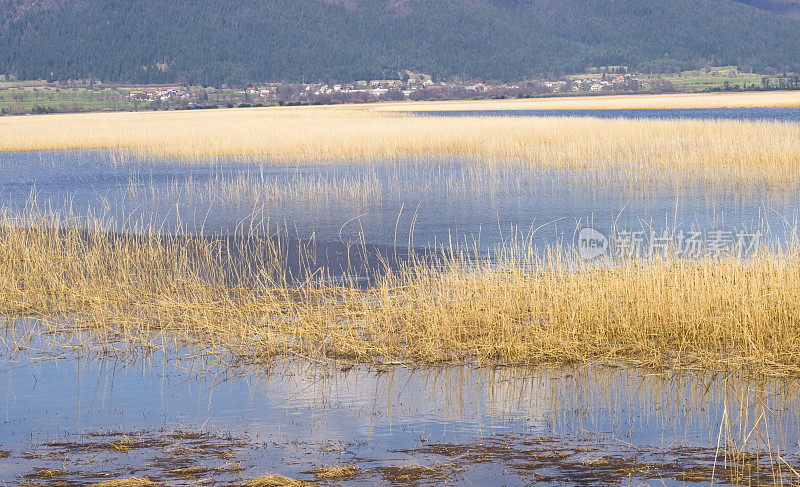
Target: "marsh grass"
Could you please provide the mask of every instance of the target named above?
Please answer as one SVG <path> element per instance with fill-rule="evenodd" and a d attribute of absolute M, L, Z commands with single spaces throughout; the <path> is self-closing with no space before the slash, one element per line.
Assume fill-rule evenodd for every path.
<path fill-rule="evenodd" d="M 607 120 L 587 118 L 485 117 L 421 117 L 352 108 L 250 109 L 145 113 L 113 113 L 0 118 L 0 151 L 103 149 L 123 151 L 117 156 L 121 162 L 132 154 L 138 157 L 178 158 L 202 163 L 223 158 L 260 162 L 272 160 L 324 164 L 346 161 L 366 164 L 403 158 L 452 157 L 475 158 L 477 164 L 530 171 L 554 170 L 590 174 L 612 173 L 636 186 L 666 180 L 729 184 L 758 183 L 776 187 L 797 187 L 800 162 L 800 126 L 791 123 L 700 120 Z"/>
<path fill-rule="evenodd" d="M 238 172 L 232 175 L 227 175 L 223 172 L 217 172 L 208 179 L 198 180 L 190 175 L 184 178 L 174 178 L 170 184 L 165 187 L 159 187 L 138 176 L 129 178 L 127 194 L 131 197 L 145 197 L 154 200 L 170 199 L 186 204 L 192 204 L 216 202 L 252 205 L 256 206 L 261 205 L 300 202 L 311 204 L 327 204 L 332 201 L 345 202 L 358 207 L 380 207 L 383 199 L 383 184 L 375 174 L 363 174 L 359 176 L 341 177 L 327 177 L 323 175 L 309 176 L 297 174 L 287 177 L 268 176 L 261 172 Z"/>
<path fill-rule="evenodd" d="M 438 463 L 428 466 L 416 464 L 397 466 L 393 466 L 377 467 L 376 470 L 380 472 L 387 481 L 394 485 L 400 485 L 423 481 L 432 481 L 438 483 L 451 483 L 456 481 L 461 473 L 468 468 L 464 465 L 460 465 L 453 462 L 448 462 L 444 463 Z"/>
<path fill-rule="evenodd" d="M 302 473 L 310 474 L 320 479 L 330 480 L 343 479 L 348 479 L 358 474 L 362 471 L 358 466 L 352 465 L 337 465 L 333 466 L 323 467 Z"/>
<path fill-rule="evenodd" d="M 423 197 L 428 199 L 459 198 L 465 201 L 474 201 L 478 198 L 547 197 L 555 191 L 582 195 L 623 195 L 632 200 L 649 198 L 652 191 L 674 191 L 677 196 L 703 194 L 707 199 L 723 198 L 727 201 L 769 201 L 779 204 L 795 197 L 797 193 L 790 187 L 777 187 L 762 183 L 744 188 L 730 181 L 686 181 L 674 175 L 645 176 L 643 172 L 637 182 L 618 172 L 541 170 L 537 168 L 487 166 L 472 159 L 442 157 L 438 158 L 376 162 L 373 166 L 360 167 L 357 161 L 348 169 L 337 168 L 330 171 L 318 171 L 312 166 L 300 166 L 290 175 L 269 174 L 264 167 L 242 165 L 233 170 L 221 170 L 211 166 L 209 177 L 174 176 L 169 183 L 158 183 L 136 174 L 130 176 L 126 193 L 127 200 L 172 201 L 182 205 L 193 205 L 217 203 L 252 207 L 300 203 L 315 207 L 337 204 L 366 209 L 380 208 L 386 201 L 399 201 Z"/>
<path fill-rule="evenodd" d="M 299 282 L 286 275 L 286 253 L 279 236 L 242 226 L 227 238 L 161 234 L 152 226 L 129 232 L 110 231 L 107 222 L 33 208 L 17 215 L 7 210 L 0 214 L 0 312 L 11 331 L 7 348 L 24 347 L 25 328 L 21 323 L 36 323 L 28 333 L 64 336 L 54 347 L 85 349 L 108 355 L 131 353 L 137 350 L 192 350 L 196 353 L 254 361 L 269 361 L 277 357 L 336 358 L 369 363 L 475 363 L 486 364 L 606 363 L 675 368 L 744 369 L 775 375 L 800 374 L 800 342 L 796 325 L 800 320 L 800 263 L 796 244 L 784 249 L 765 249 L 753 258 L 632 260 L 608 265 L 587 264 L 565 252 L 539 252 L 526 241 L 507 242 L 489 259 L 479 258 L 479 253 L 452 248 L 382 270 L 365 289 L 353 274 L 335 279 L 323 268 L 308 273 Z"/>
<path fill-rule="evenodd" d="M 241 484 L 241 487 L 311 487 L 312 484 L 307 482 L 280 475 L 275 474 L 271 475 L 255 478 Z"/>
<path fill-rule="evenodd" d="M 615 109 L 684 109 L 707 108 L 747 108 L 770 107 L 785 108 L 800 107 L 800 91 L 785 91 L 781 92 L 715 93 L 693 93 L 654 95 L 626 95 L 574 96 L 543 98 L 445 101 L 435 102 L 427 101 L 411 103 L 388 103 L 373 105 L 373 110 L 390 112 L 407 111 L 474 110 L 568 110 L 583 109 L 592 110 Z"/>
<path fill-rule="evenodd" d="M 90 487 L 158 487 L 159 484 L 156 483 L 147 478 L 141 477 L 130 477 L 132 478 L 113 479 L 89 484 Z"/>

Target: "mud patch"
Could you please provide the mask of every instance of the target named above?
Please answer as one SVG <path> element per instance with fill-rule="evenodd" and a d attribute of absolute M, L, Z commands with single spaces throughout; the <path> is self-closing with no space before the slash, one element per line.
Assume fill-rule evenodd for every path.
<path fill-rule="evenodd" d="M 236 438 L 202 432 L 190 432 L 178 430 L 153 433 L 138 431 L 134 432 L 106 431 L 87 433 L 75 439 L 54 441 L 44 444 L 34 452 L 26 452 L 21 458 L 40 464 L 23 477 L 27 480 L 58 480 L 63 485 L 97 485 L 101 487 L 134 487 L 165 484 L 206 482 L 213 484 L 232 484 L 244 469 L 236 457 L 243 449 L 253 447 Z M 48 463 L 58 463 L 57 468 Z M 51 487 L 57 484 L 47 483 Z"/>
<path fill-rule="evenodd" d="M 551 437 L 528 438 L 510 435 L 499 435 L 473 444 L 454 444 L 438 443 L 426 444 L 414 449 L 398 450 L 394 452 L 417 457 L 421 455 L 432 460 L 439 459 L 434 468 L 416 467 L 402 467 L 380 470 L 386 480 L 394 484 L 423 481 L 452 479 L 463 471 L 465 467 L 478 468 L 483 464 L 500 465 L 506 474 L 512 472 L 531 483 L 568 483 L 580 485 L 615 485 L 635 480 L 646 482 L 671 478 L 684 483 L 708 484 L 713 481 L 719 484 L 738 485 L 777 485 L 791 482 L 793 465 L 779 470 L 770 461 L 770 453 L 737 455 L 712 449 L 690 448 L 644 448 L 606 443 L 575 441 Z"/>

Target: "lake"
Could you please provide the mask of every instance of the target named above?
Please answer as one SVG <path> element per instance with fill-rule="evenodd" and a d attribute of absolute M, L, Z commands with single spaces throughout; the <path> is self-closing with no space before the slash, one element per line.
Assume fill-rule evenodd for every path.
<path fill-rule="evenodd" d="M 721 423 L 742 424 L 770 437 L 773 446 L 792 454 L 800 438 L 796 388 L 789 383 L 739 380 L 734 376 L 693 373 L 662 373 L 599 367 L 519 368 L 463 367 L 389 368 L 295 362 L 248 368 L 220 368 L 201 361 L 155 355 L 142 359 L 96 359 L 36 360 L 4 351 L 0 367 L 0 396 L 3 406 L 0 428 L 0 450 L 10 455 L 0 459 L 0 481 L 35 480 L 49 471 L 52 479 L 89 481 L 118 476 L 142 476 L 171 485 L 223 485 L 272 473 L 314 481 L 312 470 L 330 465 L 356 465 L 361 472 L 345 480 L 346 485 L 430 485 L 484 485 L 502 477 L 504 485 L 657 482 L 662 485 L 685 485 L 685 481 L 709 482 L 713 472 L 719 481 L 727 472 L 720 462 L 712 473 Z M 762 447 L 754 438 L 744 450 L 751 453 Z"/>
<path fill-rule="evenodd" d="M 731 465 L 748 468 L 749 479 L 772 481 L 765 442 L 793 459 L 800 439 L 796 381 L 739 377 L 735 374 L 617 368 L 596 364 L 560 367 L 398 366 L 279 359 L 261 364 L 227 363 L 225 357 L 190 356 L 190 351 L 119 351 L 119 357 L 96 357 L 90 351 L 47 354 L 57 337 L 22 336 L 37 320 L 29 317 L 18 322 L 5 319 L 0 341 L 0 482 L 49 481 L 87 482 L 119 477 L 145 476 L 170 485 L 227 485 L 270 473 L 323 482 L 312 470 L 339 465 L 357 466 L 358 472 L 341 480 L 341 485 L 484 485 L 502 479 L 503 485 L 656 483 L 666 485 L 702 484 L 738 475 Z M 589 226 L 610 239 L 618 232 L 638 232 L 643 253 L 654 235 L 696 232 L 704 242 L 723 231 L 732 249 L 738 234 L 760 232 L 768 246 L 792 243 L 800 201 L 796 190 L 759 187 L 711 187 L 671 182 L 628 186 L 612 175 L 531 170 L 513 165 L 481 166 L 481 161 L 447 156 L 373 162 L 343 161 L 331 164 L 154 159 L 110 151 L 0 153 L 0 202 L 11 215 L 45 206 L 74 215 L 76 225 L 86 224 L 88 212 L 108 222 L 112 231 L 135 232 L 151 226 L 161 233 L 223 238 L 255 226 L 254 238 L 274 238 L 277 232 L 294 246 L 313 245 L 316 265 L 344 273 L 354 265 L 353 246 L 368 249 L 367 261 L 392 254 L 396 260 L 457 246 L 490 259 L 496 249 L 515 243 L 573 251 L 580 231 Z"/>
<path fill-rule="evenodd" d="M 610 175 L 531 170 L 521 167 L 485 166 L 473 159 L 446 157 L 365 163 L 287 164 L 272 162 L 243 164 L 227 159 L 205 162 L 124 157 L 110 151 L 0 153 L 0 200 L 8 211 L 23 211 L 35 198 L 37 205 L 68 209 L 80 218 L 88 212 L 129 231 L 137 221 L 142 226 L 152 225 L 169 234 L 179 228 L 187 234 L 226 235 L 256 223 L 276 229 L 293 242 L 310 242 L 332 258 L 330 267 L 341 267 L 348 258 L 346 249 L 363 246 L 385 255 L 424 253 L 454 246 L 484 254 L 515 240 L 543 249 L 552 246 L 573 250 L 580 229 L 591 226 L 610 239 L 619 232 L 637 232 L 646 246 L 652 234 L 698 232 L 704 240 L 716 231 L 724 231 L 728 240 L 739 234 L 761 232 L 768 243 L 785 244 L 794 238 L 799 206 L 798 193 L 790 188 L 781 190 L 758 186 L 713 187 L 669 182 L 644 186 L 626 184 Z"/>

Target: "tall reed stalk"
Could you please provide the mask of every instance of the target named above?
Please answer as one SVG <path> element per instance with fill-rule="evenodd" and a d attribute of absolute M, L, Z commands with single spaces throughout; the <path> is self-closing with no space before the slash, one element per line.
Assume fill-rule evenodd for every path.
<path fill-rule="evenodd" d="M 779 251 L 765 249 L 752 259 L 662 259 L 624 262 L 606 266 L 589 265 L 561 252 L 540 253 L 524 242 L 509 243 L 491 259 L 476 259 L 473 252 L 456 249 L 383 270 L 366 289 L 351 275 L 335 280 L 324 270 L 309 272 L 299 281 L 287 275 L 286 250 L 279 235 L 264 239 L 265 234 L 243 226 L 227 238 L 161 234 L 153 227 L 111 231 L 107 222 L 33 209 L 17 215 L 5 210 L 0 217 L 0 314 L 12 325 L 25 318 L 39 320 L 48 332 L 85 332 L 85 346 L 101 351 L 130 347 L 195 347 L 199 352 L 259 360 L 277 356 L 334 357 L 370 362 L 522 364 L 541 363 L 620 362 L 655 367 L 747 368 L 772 375 L 796 375 L 800 370 L 800 263 L 796 246 Z"/>
<path fill-rule="evenodd" d="M 686 181 L 758 183 L 797 188 L 800 163 L 800 125 L 791 123 L 700 120 L 638 120 L 578 118 L 500 117 L 419 117 L 365 110 L 312 108 L 306 109 L 255 109 L 137 113 L 111 113 L 33 117 L 7 117 L 0 119 L 0 151 L 87 149 L 118 149 L 129 153 L 203 161 L 231 156 L 243 161 L 273 160 L 320 163 L 338 162 L 365 163 L 409 157 L 474 157 L 479 165 L 530 170 L 554 170 L 595 173 L 615 172 L 629 181 L 640 182 L 669 177 Z"/>

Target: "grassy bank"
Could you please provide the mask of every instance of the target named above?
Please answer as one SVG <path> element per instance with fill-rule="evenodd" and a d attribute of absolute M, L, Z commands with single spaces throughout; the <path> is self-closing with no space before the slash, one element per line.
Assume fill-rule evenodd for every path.
<path fill-rule="evenodd" d="M 616 173 L 635 183 L 671 179 L 707 182 L 760 183 L 783 186 L 796 185 L 800 163 L 800 127 L 797 123 L 679 120 L 621 120 L 507 117 L 431 118 L 379 112 L 359 107 L 315 108 L 278 108 L 146 113 L 113 113 L 0 118 L 0 151 L 83 149 L 119 149 L 147 155 L 186 158 L 236 157 L 247 160 L 313 161 L 319 163 L 344 160 L 362 162 L 407 157 L 462 156 L 485 159 L 480 164 L 531 169 Z"/>
<path fill-rule="evenodd" d="M 260 96 L 249 96 L 242 90 L 189 87 L 178 85 L 133 85 L 92 83 L 85 81 L 74 81 L 66 83 L 50 82 L 43 80 L 29 80 L 27 81 L 0 81 L 0 115 L 17 115 L 59 113 L 70 113 L 119 111 L 162 110 L 193 108 L 199 106 L 238 106 L 244 103 L 264 103 Z M 131 98 L 131 92 L 140 92 L 144 89 L 159 90 L 172 90 L 191 97 L 183 99 L 177 94 L 168 98 L 153 100 Z"/>
<path fill-rule="evenodd" d="M 0 235 L 0 313 L 10 325 L 25 317 L 41 319 L 37 333 L 58 333 L 60 345 L 109 354 L 186 347 L 196 353 L 258 361 L 280 356 L 321 358 L 332 357 L 368 363 L 438 363 L 525 364 L 601 362 L 677 368 L 744 369 L 774 375 L 800 374 L 800 261 L 794 248 L 786 252 L 765 251 L 751 260 L 674 260 L 634 261 L 610 267 L 592 267 L 565 256 L 538 257 L 524 241 L 508 246 L 493 263 L 468 260 L 464 254 L 453 253 L 388 272 L 366 290 L 349 281 L 335 282 L 318 273 L 300 285 L 289 285 L 282 272 L 285 253 L 277 242 L 250 238 L 250 229 L 237 236 L 240 245 L 232 247 L 215 238 L 157 236 L 153 229 L 139 229 L 139 237 L 109 232 L 101 221 L 90 221 L 89 230 L 79 230 L 76 221 L 35 211 L 19 215 L 3 213 Z M 21 334 L 12 346 L 25 344 Z"/>

